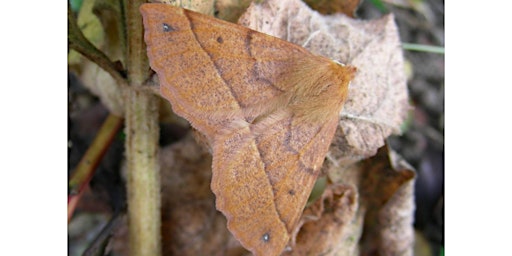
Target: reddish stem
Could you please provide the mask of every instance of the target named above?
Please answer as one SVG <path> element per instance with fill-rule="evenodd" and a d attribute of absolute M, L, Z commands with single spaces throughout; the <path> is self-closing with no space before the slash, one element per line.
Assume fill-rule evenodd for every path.
<path fill-rule="evenodd" d="M 120 117 L 110 114 L 104 122 L 91 145 L 76 167 L 69 181 L 68 210 L 68 222 L 69 222 L 86 186 L 87 186 L 94 175 L 96 168 L 106 152 L 122 125 L 123 119 Z"/>

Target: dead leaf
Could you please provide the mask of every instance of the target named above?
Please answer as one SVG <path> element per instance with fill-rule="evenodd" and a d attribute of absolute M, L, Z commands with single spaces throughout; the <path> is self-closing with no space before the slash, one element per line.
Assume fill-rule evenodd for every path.
<path fill-rule="evenodd" d="M 217 0 L 216 2 L 215 0 L 215 5 L 217 12 L 215 16 L 220 19 L 235 23 L 244 12 L 250 4 L 252 0 Z"/>
<path fill-rule="evenodd" d="M 159 149 L 159 158 L 161 185 L 162 237 L 162 255 L 196 255 L 241 256 L 250 254 L 231 234 L 226 227 L 226 221 L 222 214 L 215 209 L 215 198 L 210 189 L 211 171 L 211 156 L 206 149 L 198 144 L 189 133 L 181 141 Z M 109 247 L 115 255 L 129 255 L 127 221 L 115 234 Z"/>
<path fill-rule="evenodd" d="M 413 226 L 414 208 L 414 182 L 415 172 L 393 152 L 389 152 L 387 147 L 382 147 L 375 156 L 350 166 L 343 171 L 337 170 L 340 179 L 336 181 L 335 185 L 330 185 L 339 195 L 341 190 L 357 199 L 351 204 L 347 204 L 337 212 L 343 217 L 343 221 L 337 222 L 331 221 L 332 213 L 317 206 L 323 204 L 330 205 L 325 202 L 316 202 L 314 208 L 305 210 L 301 221 L 306 223 L 299 231 L 296 247 L 292 247 L 291 254 L 300 255 L 305 251 L 316 250 L 311 255 L 369 255 L 412 255 L 414 236 Z M 310 235 L 306 241 L 310 245 L 304 246 L 300 240 L 301 233 Z M 329 229 L 330 225 L 337 226 L 337 229 Z M 310 224 L 312 228 L 306 229 L 306 224 Z M 317 225 L 321 232 L 315 231 Z M 307 214 L 313 211 L 317 214 Z M 346 198 L 344 202 L 351 202 Z M 322 216 L 317 213 L 322 211 Z M 327 195 L 332 192 L 326 191 Z"/>
<path fill-rule="evenodd" d="M 298 0 L 270 0 L 259 4 L 252 4 L 244 15 L 240 18 L 239 23 L 250 28 L 278 37 L 302 46 L 314 53 L 357 67 L 358 71 L 349 88 L 348 98 L 343 109 L 339 126 L 327 157 L 331 163 L 337 166 L 346 166 L 375 154 L 378 148 L 384 145 L 384 140 L 392 133 L 399 133 L 401 124 L 405 119 L 409 107 L 402 53 L 398 32 L 392 14 L 376 20 L 366 21 L 352 19 L 342 14 L 323 16 L 307 7 L 304 3 Z"/>
<path fill-rule="evenodd" d="M 203 148 L 198 145 L 190 135 L 179 142 L 160 150 L 160 156 L 162 196 L 162 235 L 163 255 L 225 255 L 232 249 L 240 250 L 240 244 L 234 248 L 228 248 L 228 241 L 233 238 L 227 229 L 225 218 L 215 208 L 215 198 L 210 189 L 211 169 L 211 155 Z"/>
<path fill-rule="evenodd" d="M 379 255 L 413 255 L 414 237 L 413 221 L 414 215 L 414 184 L 415 172 L 406 162 L 393 152 L 386 147 L 381 148 L 376 156 L 364 161 L 362 165 L 363 173 L 360 174 L 363 178 L 360 193 L 362 208 L 366 209 L 365 219 L 364 234 L 361 240 L 361 249 L 362 255 L 374 255 L 378 252 Z"/>
<path fill-rule="evenodd" d="M 112 113 L 119 116 L 124 116 L 124 98 L 120 96 L 122 93 L 116 83 L 112 76 L 106 72 L 93 62 L 84 59 L 82 62 L 82 68 L 80 78 L 84 85 L 86 87 L 95 95 L 99 97 L 101 101 L 108 109 Z"/>
<path fill-rule="evenodd" d="M 323 14 L 343 13 L 348 16 L 353 18 L 355 17 L 355 13 L 361 1 L 359 0 L 305 0 L 306 3 L 313 9 Z"/>
<path fill-rule="evenodd" d="M 362 217 L 358 220 L 354 219 L 358 205 L 357 193 L 355 187 L 336 184 L 331 184 L 325 191 L 320 199 L 316 201 L 313 205 L 305 209 L 300 221 L 296 228 L 297 235 L 292 236 L 296 239 L 292 241 L 290 250 L 283 255 L 330 255 L 335 252 L 338 255 L 356 255 L 360 233 L 360 228 L 358 228 L 362 223 Z"/>
<path fill-rule="evenodd" d="M 151 0 L 148 2 L 155 3 L 163 3 L 179 7 L 184 8 L 204 14 L 213 16 L 214 14 L 214 7 L 217 1 L 209 0 L 201 0 L 197 1 L 197 0 L 193 1 L 187 0 Z"/>

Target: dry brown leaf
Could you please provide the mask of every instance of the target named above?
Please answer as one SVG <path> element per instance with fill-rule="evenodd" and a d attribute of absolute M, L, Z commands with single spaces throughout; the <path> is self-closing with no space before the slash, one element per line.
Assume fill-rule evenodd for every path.
<path fill-rule="evenodd" d="M 323 14 L 343 13 L 348 16 L 353 17 L 355 16 L 355 13 L 361 1 L 359 0 L 305 0 L 305 2 L 315 10 Z"/>
<path fill-rule="evenodd" d="M 200 146 L 190 134 L 181 140 L 159 150 L 159 158 L 161 183 L 162 237 L 163 255 L 199 255 L 240 256 L 249 254 L 231 234 L 226 227 L 226 220 L 222 214 L 215 209 L 215 198 L 210 189 L 211 171 L 211 156 L 204 147 Z M 116 231 L 109 246 L 115 255 L 129 255 L 128 236 L 128 225 L 126 221 L 121 228 Z"/>
<path fill-rule="evenodd" d="M 238 252 L 246 252 L 232 236 L 226 228 L 226 221 L 222 214 L 215 209 L 215 198 L 210 189 L 211 169 L 211 156 L 204 148 L 199 146 L 190 135 L 186 138 L 170 146 L 161 149 L 160 154 L 162 197 L 162 223 L 163 255 L 234 255 L 242 255 Z"/>
<path fill-rule="evenodd" d="M 291 246 L 291 250 L 283 255 L 330 255 L 335 252 L 338 255 L 355 255 L 360 235 L 360 227 L 362 223 L 362 219 L 354 219 L 358 205 L 357 193 L 355 187 L 344 185 L 333 184 L 326 188 L 321 198 L 308 208 L 306 208 L 296 229 L 297 234 Z"/>
<path fill-rule="evenodd" d="M 363 172 L 361 173 L 362 179 L 360 195 L 362 208 L 366 209 L 364 233 L 361 243 L 361 249 L 362 255 L 374 255 L 378 252 L 381 255 L 413 255 L 414 235 L 413 223 L 414 211 L 414 184 L 415 172 L 406 162 L 393 152 L 390 152 L 387 147 L 383 147 L 379 151 L 376 156 L 364 161 L 362 165 Z"/>
<path fill-rule="evenodd" d="M 380 19 L 369 21 L 355 20 L 341 14 L 329 16 L 323 16 L 312 10 L 299 0 L 288 0 L 282 1 L 270 0 L 259 4 L 252 4 L 244 15 L 240 18 L 239 23 L 250 28 L 278 37 L 302 46 L 314 53 L 357 67 L 358 71 L 355 78 L 350 85 L 348 98 L 341 115 L 340 124 L 329 152 L 328 159 L 337 166 L 347 166 L 352 163 L 375 154 L 378 148 L 384 145 L 384 139 L 392 133 L 399 133 L 401 125 L 409 108 L 405 75 L 399 37 L 393 16 L 388 15 Z"/>
<path fill-rule="evenodd" d="M 347 233 L 340 238 L 347 238 L 343 241 L 321 241 L 325 245 L 335 245 L 343 242 L 345 244 L 339 247 L 331 246 L 324 247 L 325 255 L 412 255 L 414 235 L 412 224 L 414 213 L 414 182 L 415 172 L 393 152 L 388 152 L 387 147 L 382 147 L 375 156 L 350 166 L 343 171 L 335 170 L 339 175 L 335 182 L 338 186 L 355 188 L 357 210 L 346 211 L 352 216 L 345 216 L 346 220 L 345 226 L 339 226 Z M 312 221 L 311 225 L 322 222 L 325 217 L 323 214 L 318 220 Z M 306 210 L 302 218 L 307 218 Z M 297 241 L 297 247 L 301 246 Z M 319 239 L 310 238 L 316 241 Z"/>
<path fill-rule="evenodd" d="M 377 155 L 351 167 L 345 173 L 343 185 L 333 183 L 327 187 L 321 198 L 305 210 L 296 230 L 296 240 L 284 255 L 359 255 L 359 249 L 365 256 L 377 251 L 385 255 L 407 255 L 412 252 L 413 238 L 412 217 L 414 212 L 413 195 L 413 186 L 414 172 L 392 152 L 383 147 Z M 189 136 L 183 140 L 161 150 L 160 162 L 162 175 L 162 226 L 165 254 L 180 255 L 244 255 L 248 254 L 226 229 L 225 220 L 214 206 L 214 197 L 209 188 L 209 182 L 211 178 L 211 157 L 204 147 L 200 146 Z M 361 239 L 364 224 L 364 234 Z"/>
<path fill-rule="evenodd" d="M 235 23 L 251 3 L 251 0 L 216 0 L 215 3 L 216 11 L 217 9 L 216 16 L 217 18 Z"/>
<path fill-rule="evenodd" d="M 209 0 L 196 0 L 192 1 L 188 0 L 151 0 L 148 2 L 155 3 L 163 3 L 168 4 L 179 7 L 184 8 L 208 15 L 214 15 L 215 3 L 217 1 Z"/>
<path fill-rule="evenodd" d="M 328 186 L 321 198 L 305 210 L 296 231 L 295 244 L 292 242 L 287 254 L 292 255 L 412 255 L 414 242 L 413 218 L 414 214 L 414 182 L 415 172 L 405 161 L 385 146 L 381 148 L 375 156 L 351 166 L 340 173 L 340 180 Z"/>

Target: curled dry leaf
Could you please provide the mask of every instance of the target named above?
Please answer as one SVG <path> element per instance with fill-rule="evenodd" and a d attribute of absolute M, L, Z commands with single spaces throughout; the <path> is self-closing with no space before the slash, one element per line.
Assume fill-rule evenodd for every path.
<path fill-rule="evenodd" d="M 405 119 L 409 107 L 402 53 L 398 32 L 392 14 L 376 20 L 366 21 L 356 20 L 340 14 L 324 16 L 310 9 L 302 2 L 298 0 L 270 0 L 259 4 L 252 4 L 244 15 L 240 18 L 239 23 L 248 27 L 286 40 L 302 46 L 314 53 L 357 67 L 357 73 L 349 88 L 348 98 L 341 114 L 341 119 L 333 142 L 328 155 L 328 159 L 337 166 L 347 166 L 352 163 L 375 154 L 378 148 L 384 145 L 384 140 L 393 132 L 400 133 L 400 126 Z"/>
<path fill-rule="evenodd" d="M 323 199 L 318 201 L 310 208 L 306 209 L 299 223 L 304 223 L 298 232 L 296 243 L 291 249 L 299 255 L 412 255 L 414 234 L 413 226 L 414 206 L 414 182 L 415 172 L 393 152 L 389 152 L 387 147 L 382 147 L 375 156 L 350 166 L 340 173 L 340 180 L 336 181 L 336 185 L 332 185 L 324 192 Z M 331 197 L 340 199 L 330 201 Z"/>
<path fill-rule="evenodd" d="M 365 223 L 364 228 L 364 235 L 361 241 L 361 251 L 363 255 L 373 255 L 377 252 L 381 255 L 413 255 L 414 235 L 413 223 L 414 211 L 414 183 L 415 173 L 412 167 L 407 164 L 403 159 L 386 147 L 382 147 L 378 152 L 376 156 L 364 161 L 362 165 L 363 172 L 361 174 L 364 178 L 361 184 L 361 189 L 360 193 L 362 208 L 366 209 Z"/>
<path fill-rule="evenodd" d="M 354 217 L 358 206 L 357 192 L 355 187 L 347 185 L 332 184 L 326 188 L 321 198 L 305 210 L 296 228 L 298 234 L 294 235 L 291 244 L 291 250 L 282 255 L 328 255 L 334 251 L 338 255 L 354 255 L 357 250 L 357 246 L 359 239 L 359 229 L 353 228 L 361 225 L 362 221 L 354 221 Z"/>

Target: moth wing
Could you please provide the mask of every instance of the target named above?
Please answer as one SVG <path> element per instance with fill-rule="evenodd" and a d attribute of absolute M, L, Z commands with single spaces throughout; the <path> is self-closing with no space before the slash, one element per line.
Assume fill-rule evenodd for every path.
<path fill-rule="evenodd" d="M 231 23 L 222 21 L 208 16 L 163 4 L 143 4 L 140 9 L 143 17 L 146 41 L 151 68 L 156 71 L 160 80 L 161 94 L 171 102 L 174 112 L 190 121 L 193 126 L 209 138 L 213 138 L 217 131 L 224 129 L 226 124 L 238 119 L 251 121 L 264 110 L 247 112 L 243 109 L 267 102 L 289 89 L 292 85 L 278 81 L 296 63 L 296 59 L 311 56 L 309 52 L 289 42 Z"/>
<path fill-rule="evenodd" d="M 282 253 L 302 213 L 323 162 L 338 123 L 338 119 L 335 115 L 327 122 L 323 124 L 304 123 L 301 119 L 286 116 L 274 122 L 273 130 L 259 135 L 253 140 L 244 139 L 253 134 L 249 128 L 242 129 L 235 133 L 222 136 L 215 142 L 213 164 L 214 171 L 212 178 L 212 189 L 216 195 L 216 205 L 227 217 L 229 229 L 243 245 L 257 255 L 278 255 Z"/>
<path fill-rule="evenodd" d="M 211 187 L 216 196 L 216 206 L 227 217 L 229 229 L 243 245 L 257 255 L 278 255 L 283 251 L 302 212 L 322 164 L 338 122 L 338 117 L 334 114 L 315 122 L 305 122 L 284 106 L 284 110 L 264 116 L 254 124 L 250 123 L 266 109 L 252 107 L 274 101 L 296 85 L 285 82 L 287 75 L 297 64 L 297 60 L 313 57 L 309 52 L 291 43 L 233 24 L 171 6 L 156 4 L 145 4 L 140 7 L 144 19 L 145 37 L 151 66 L 159 76 L 162 95 L 170 101 L 175 112 L 186 119 L 209 139 L 213 147 L 213 174 Z M 237 127 L 225 133 L 225 127 Z M 243 123 L 247 125 L 230 125 Z"/>

